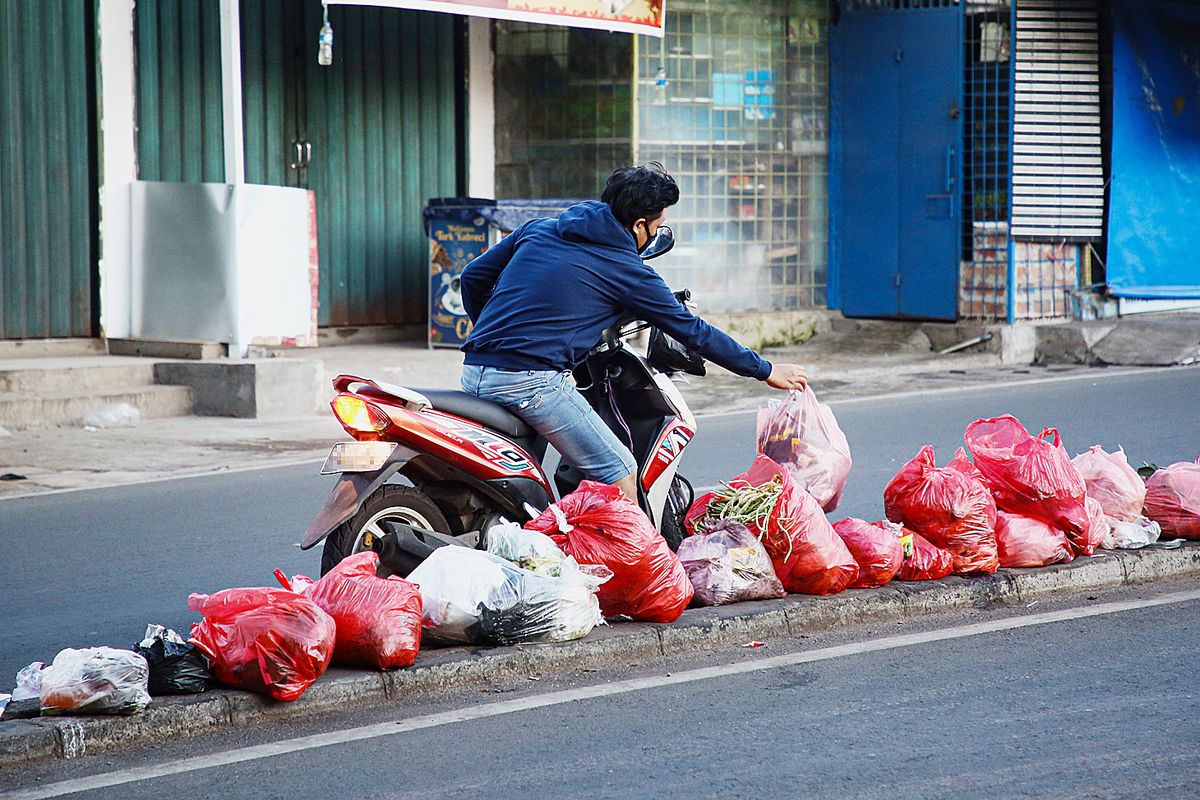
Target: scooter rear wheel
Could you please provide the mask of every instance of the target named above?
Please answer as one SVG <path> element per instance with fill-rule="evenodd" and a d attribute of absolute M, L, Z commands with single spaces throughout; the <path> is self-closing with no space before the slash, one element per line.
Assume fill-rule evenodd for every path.
<path fill-rule="evenodd" d="M 387 532 L 380 526 L 383 522 L 394 521 L 442 533 L 450 533 L 449 526 L 444 516 L 431 498 L 413 487 L 389 484 L 380 487 L 367 498 L 357 513 L 327 536 L 322 556 L 321 571 L 322 576 L 347 557 L 364 550 L 363 541 L 364 533 L 369 532 L 376 536 L 382 536 Z"/>

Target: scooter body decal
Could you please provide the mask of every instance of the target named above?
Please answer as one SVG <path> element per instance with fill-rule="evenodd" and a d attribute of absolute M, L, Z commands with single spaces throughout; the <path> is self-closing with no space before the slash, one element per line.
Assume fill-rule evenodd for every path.
<path fill-rule="evenodd" d="M 655 484 L 671 464 L 676 461 L 694 436 L 695 431 L 680 420 L 675 420 L 666 427 L 655 444 L 642 475 L 642 489 L 647 492 Z"/>

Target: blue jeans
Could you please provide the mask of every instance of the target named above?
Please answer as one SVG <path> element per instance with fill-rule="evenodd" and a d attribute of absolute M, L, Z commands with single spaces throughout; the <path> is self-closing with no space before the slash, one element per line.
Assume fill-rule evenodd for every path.
<path fill-rule="evenodd" d="M 503 406 L 543 436 L 562 456 L 564 461 L 575 467 L 588 479 L 611 485 L 636 471 L 636 463 L 631 453 L 577 391 L 568 372 L 533 370 L 514 371 L 485 366 L 465 365 L 461 380 L 464 391 Z"/>

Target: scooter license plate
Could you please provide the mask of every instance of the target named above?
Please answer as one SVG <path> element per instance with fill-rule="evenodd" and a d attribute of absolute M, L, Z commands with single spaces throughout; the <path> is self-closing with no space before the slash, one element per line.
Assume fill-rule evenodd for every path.
<path fill-rule="evenodd" d="M 384 465 L 397 446 L 396 443 L 370 441 L 366 442 L 341 442 L 334 445 L 321 468 L 321 474 L 333 474 L 351 472 L 369 472 L 378 470 Z"/>

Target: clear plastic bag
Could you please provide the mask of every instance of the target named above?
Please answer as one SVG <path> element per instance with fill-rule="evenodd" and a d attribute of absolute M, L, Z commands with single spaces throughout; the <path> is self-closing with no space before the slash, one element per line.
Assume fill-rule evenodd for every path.
<path fill-rule="evenodd" d="M 818 401 L 814 391 L 810 388 L 802 392 L 791 392 L 786 399 L 770 401 L 766 407 L 759 410 L 757 418 L 757 451 L 787 469 L 797 483 L 811 494 L 825 512 L 833 511 L 838 505 L 852 466 L 849 444 L 829 406 Z"/>
<path fill-rule="evenodd" d="M 41 693 L 41 676 L 46 666 L 44 662 L 39 661 L 32 663 L 18 671 L 14 690 L 11 697 L 13 702 L 39 697 Z"/>
<path fill-rule="evenodd" d="M 465 548 L 447 547 L 437 549 L 409 575 L 409 579 L 420 586 L 425 627 L 430 636 L 444 641 L 483 644 L 512 644 L 526 642 L 561 642 L 585 637 L 595 625 L 603 622 L 595 592 L 603 579 L 590 575 L 567 561 L 560 578 L 529 572 L 491 553 Z"/>
<path fill-rule="evenodd" d="M 41 674 L 40 705 L 43 714 L 134 714 L 144 709 L 151 701 L 148 689 L 149 668 L 145 658 L 135 652 L 105 647 L 81 649 L 66 649 L 58 653 L 53 662 Z"/>
<path fill-rule="evenodd" d="M 1143 516 L 1133 521 L 1109 520 L 1110 532 L 1101 545 L 1106 549 L 1139 549 L 1155 543 L 1159 541 L 1162 531 L 1159 523 Z"/>
<path fill-rule="evenodd" d="M 694 598 L 700 605 L 711 606 L 754 600 L 781 598 L 787 594 L 775 572 L 768 553 L 756 536 L 744 525 L 731 521 L 722 521 L 700 534 L 685 538 L 680 545 L 677 554 L 695 590 Z"/>
<path fill-rule="evenodd" d="M 516 523 L 503 520 L 492 527 L 487 532 L 487 551 L 528 570 L 556 577 L 561 570 L 561 565 L 568 557 L 554 542 L 551 538 L 543 533 L 525 529 Z"/>

